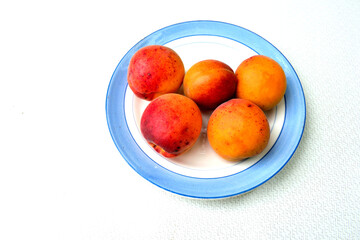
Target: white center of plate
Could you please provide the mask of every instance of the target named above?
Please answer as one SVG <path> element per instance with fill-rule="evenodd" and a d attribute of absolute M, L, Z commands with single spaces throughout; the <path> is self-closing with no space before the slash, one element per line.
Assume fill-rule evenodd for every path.
<path fill-rule="evenodd" d="M 244 170 L 255 164 L 269 151 L 276 141 L 281 131 L 284 122 L 285 112 L 285 103 L 284 99 L 272 110 L 265 112 L 269 122 L 271 131 L 269 143 L 263 152 L 258 155 L 239 162 L 231 162 L 223 159 L 218 155 L 214 151 L 209 144 L 206 134 L 206 128 L 211 112 L 202 112 L 203 120 L 202 130 L 199 138 L 193 148 L 178 157 L 169 159 L 164 157 L 156 152 L 147 142 L 143 137 L 140 131 L 140 122 L 142 114 L 146 107 L 151 102 L 137 98 L 128 86 L 127 87 L 125 98 L 125 114 L 127 123 L 130 131 L 134 139 L 142 150 L 154 161 L 165 168 L 177 173 L 187 176 L 202 178 L 211 178 L 222 177 L 234 174 Z M 186 71 L 194 64 L 202 60 L 213 59 L 221 61 L 229 65 L 235 71 L 238 66 L 241 62 L 257 53 L 240 43 L 226 38 L 213 36 L 193 36 L 175 40 L 165 45 L 171 48 L 177 52 L 183 61 Z"/>

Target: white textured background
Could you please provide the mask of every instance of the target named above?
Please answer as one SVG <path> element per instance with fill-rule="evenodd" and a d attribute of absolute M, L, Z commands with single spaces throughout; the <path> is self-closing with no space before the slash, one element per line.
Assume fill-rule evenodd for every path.
<path fill-rule="evenodd" d="M 0 240 L 34 239 L 38 240 L 127 239 L 315 239 L 360 239 L 360 44 L 360 0 L 336 1 L 301 1 L 210 1 L 101 1 L 19 1 L 0 2 Z M 121 157 L 111 139 L 105 119 L 105 95 L 112 73 L 123 55 L 137 42 L 154 31 L 175 23 L 199 19 L 224 21 L 250 29 L 275 45 L 289 60 L 297 72 L 304 88 L 307 106 L 307 121 L 302 141 L 292 159 L 279 174 L 257 189 L 245 195 L 221 200 L 195 200 L 174 195 L 152 185 L 135 173 Z"/>

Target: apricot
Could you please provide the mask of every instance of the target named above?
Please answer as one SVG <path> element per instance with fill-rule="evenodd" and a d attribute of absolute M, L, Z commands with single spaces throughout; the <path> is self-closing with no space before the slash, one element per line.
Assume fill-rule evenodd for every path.
<path fill-rule="evenodd" d="M 281 66 L 274 60 L 266 56 L 260 55 L 256 55 L 244 60 L 238 67 L 235 72 L 235 74 L 238 80 L 236 95 L 238 98 L 247 99 L 253 102 L 265 111 L 273 108 L 280 102 L 284 95 L 286 90 L 286 76 Z"/>
<path fill-rule="evenodd" d="M 218 154 L 225 159 L 235 161 L 240 160 L 257 155 L 263 151 L 267 145 L 270 137 L 270 129 L 265 113 L 255 104 L 248 100 L 238 98 L 227 101 L 216 108 L 211 115 L 207 127 L 207 134 L 210 145 L 214 150 Z"/>
<path fill-rule="evenodd" d="M 129 64 L 127 78 L 129 86 L 137 97 L 150 101 L 159 96 L 166 93 L 176 93 L 182 84 L 185 72 L 184 65 L 178 54 L 173 50 L 167 47 L 158 45 L 151 45 L 139 49 L 132 57 Z"/>
<path fill-rule="evenodd" d="M 207 109 L 213 109 L 217 107 L 217 106 L 233 97 L 235 95 L 237 80 L 233 70 L 229 66 L 222 62 L 215 60 L 209 60 L 201 61 L 195 64 L 189 69 L 185 75 L 183 85 L 185 95 L 193 100 L 198 104 L 200 108 Z"/>
<path fill-rule="evenodd" d="M 200 110 L 194 101 L 187 97 L 179 94 L 169 93 L 158 97 L 151 102 L 146 108 L 142 115 L 140 125 L 142 134 L 151 146 L 159 153 L 166 157 L 175 157 L 189 150 L 195 143 L 200 135 L 202 124 L 202 116 Z"/>

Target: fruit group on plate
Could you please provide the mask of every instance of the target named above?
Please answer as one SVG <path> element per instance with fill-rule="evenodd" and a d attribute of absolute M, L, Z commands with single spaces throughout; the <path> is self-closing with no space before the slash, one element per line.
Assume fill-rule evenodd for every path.
<path fill-rule="evenodd" d="M 225 159 L 235 161 L 243 160 L 261 153 L 267 146 L 270 136 L 270 127 L 264 111 L 270 110 L 280 102 L 286 92 L 286 77 L 282 67 L 274 60 L 264 55 L 256 55 L 242 61 L 235 72 L 226 63 L 212 59 L 203 60 L 192 65 L 185 74 L 184 65 L 179 55 L 173 50 L 167 47 L 158 45 L 150 45 L 140 49 L 132 56 L 128 68 L 128 82 L 129 86 L 136 96 L 150 102 L 142 114 L 140 124 L 141 133 L 148 143 L 162 156 L 170 158 L 180 155 L 191 149 L 199 137 L 202 126 L 202 114 L 200 109 L 207 111 L 212 110 L 207 127 L 207 138 L 214 151 Z M 183 94 L 179 94 L 181 85 L 183 86 Z"/>

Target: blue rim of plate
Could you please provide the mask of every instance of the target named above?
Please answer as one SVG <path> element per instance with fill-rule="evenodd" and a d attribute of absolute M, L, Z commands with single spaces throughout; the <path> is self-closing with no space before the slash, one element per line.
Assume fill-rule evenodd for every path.
<path fill-rule="evenodd" d="M 266 40 L 253 32 L 239 26 L 219 21 L 199 20 L 180 23 L 168 26 L 152 33 L 133 46 L 125 55 L 118 64 L 112 76 L 108 87 L 106 101 L 106 114 L 109 131 L 116 146 L 122 156 L 135 171 L 150 182 L 168 191 L 181 195 L 194 198 L 211 199 L 230 197 L 247 192 L 265 183 L 280 171 L 288 162 L 296 150 L 303 134 L 306 116 L 306 106 L 304 94 L 300 81 L 295 71 L 290 63 L 281 52 Z M 200 35 L 215 36 L 226 38 L 240 43 L 253 50 L 258 54 L 265 55 L 274 59 L 283 67 L 287 78 L 287 89 L 285 95 L 285 118 L 282 130 L 275 144 L 265 156 L 254 165 L 238 173 L 227 176 L 215 178 L 199 178 L 182 175 L 169 170 L 158 164 L 146 155 L 134 139 L 127 125 L 125 114 L 125 103 L 124 99 L 127 86 L 127 68 L 132 55 L 141 48 L 148 45 L 162 45 L 181 38 Z"/>

